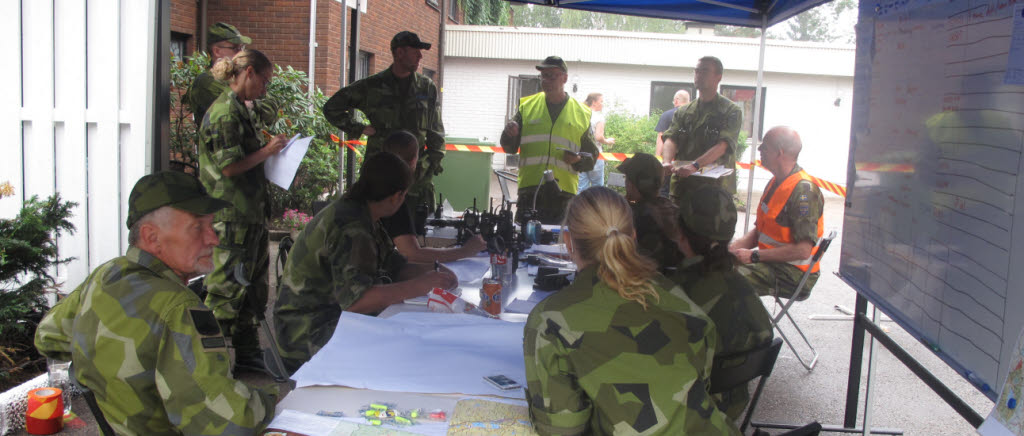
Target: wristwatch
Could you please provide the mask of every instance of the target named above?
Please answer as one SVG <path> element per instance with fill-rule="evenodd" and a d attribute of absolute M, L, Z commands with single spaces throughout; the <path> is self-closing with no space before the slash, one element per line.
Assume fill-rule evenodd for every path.
<path fill-rule="evenodd" d="M 753 263 L 759 263 L 760 261 L 759 250 L 754 248 L 751 252 L 750 257 L 750 262 Z"/>
<path fill-rule="evenodd" d="M 699 171 L 701 167 L 701 166 L 697 160 L 693 160 L 691 164 L 694 166 L 695 170 Z"/>

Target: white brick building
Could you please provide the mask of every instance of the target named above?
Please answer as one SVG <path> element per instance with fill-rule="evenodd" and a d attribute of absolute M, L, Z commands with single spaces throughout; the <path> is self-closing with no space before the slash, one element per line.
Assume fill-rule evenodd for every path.
<path fill-rule="evenodd" d="M 535 64 L 548 55 L 558 55 L 567 61 L 569 68 L 568 92 L 581 101 L 591 92 L 604 93 L 606 112 L 615 110 L 643 114 L 651 112 L 653 95 L 668 102 L 677 87 L 693 83 L 693 67 L 701 56 L 714 55 L 723 61 L 725 72 L 721 85 L 723 90 L 753 96 L 757 73 L 759 40 L 755 38 L 735 38 L 622 32 L 451 25 L 447 27 L 445 61 L 444 122 L 448 136 L 472 137 L 496 143 L 504 123 L 515 76 L 536 76 Z M 766 48 L 764 81 L 765 97 L 764 129 L 783 124 L 792 126 L 800 132 L 805 145 L 800 163 L 813 174 L 845 186 L 852 101 L 854 46 L 769 40 Z M 755 177 L 755 191 L 766 181 L 770 174 L 760 170 Z M 747 125 L 752 125 L 752 112 L 744 113 Z M 747 183 L 741 180 L 741 190 Z"/>

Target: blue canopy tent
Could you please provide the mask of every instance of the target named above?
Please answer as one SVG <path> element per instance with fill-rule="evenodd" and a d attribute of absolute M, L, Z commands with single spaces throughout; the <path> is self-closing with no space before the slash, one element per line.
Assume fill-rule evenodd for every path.
<path fill-rule="evenodd" d="M 515 3 L 527 3 L 564 8 L 647 17 L 695 21 L 738 26 L 761 28 L 761 34 L 756 89 L 755 93 L 753 126 L 756 130 L 760 127 L 764 60 L 767 28 L 802 12 L 832 0 L 574 0 L 506 0 Z M 754 143 L 750 150 L 750 163 L 756 162 L 755 153 L 763 132 L 755 131 L 752 136 Z M 751 204 L 754 166 L 751 164 L 748 180 L 748 193 L 747 204 Z M 749 229 L 749 213 L 745 217 L 744 232 Z"/>

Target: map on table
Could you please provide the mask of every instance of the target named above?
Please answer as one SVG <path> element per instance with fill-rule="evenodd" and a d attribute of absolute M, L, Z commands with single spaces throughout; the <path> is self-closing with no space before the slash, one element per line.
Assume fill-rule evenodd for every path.
<path fill-rule="evenodd" d="M 448 436 L 461 436 L 485 434 L 503 436 L 536 435 L 528 415 L 528 410 L 526 406 L 501 402 L 475 399 L 467 399 L 459 401 L 456 405 L 449 424 Z"/>

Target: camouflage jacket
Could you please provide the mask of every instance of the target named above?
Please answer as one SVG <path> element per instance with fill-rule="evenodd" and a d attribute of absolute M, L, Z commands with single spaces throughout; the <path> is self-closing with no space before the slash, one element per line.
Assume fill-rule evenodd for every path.
<path fill-rule="evenodd" d="M 269 394 L 232 379 L 225 340 L 213 315 L 170 268 L 152 255 L 135 247 L 130 247 L 125 256 L 116 258 L 98 267 L 82 284 L 50 310 L 37 328 L 35 346 L 46 357 L 72 361 L 77 381 L 93 391 L 104 416 L 118 434 L 158 435 L 169 434 L 253 434 L 272 418 L 275 402 Z"/>
<path fill-rule="evenodd" d="M 291 373 L 325 345 L 332 335 L 342 311 L 359 299 L 363 292 L 375 285 L 389 283 L 396 278 L 406 262 L 380 224 L 372 221 L 369 209 L 366 204 L 342 198 L 334 201 L 312 219 L 298 236 L 286 262 L 274 310 L 274 323 L 280 348 Z"/>
<path fill-rule="evenodd" d="M 742 122 L 742 110 L 738 105 L 719 94 L 714 101 L 708 103 L 697 100 L 678 109 L 673 116 L 671 125 L 663 134 L 663 138 L 670 138 L 676 143 L 676 153 L 675 160 L 694 160 L 721 141 L 725 141 L 728 145 L 726 152 L 715 162 L 730 168 L 735 167 L 737 141 Z"/>
<path fill-rule="evenodd" d="M 365 126 L 356 115 L 355 110 L 361 111 L 368 119 L 375 132 L 367 141 L 367 156 L 380 151 L 384 140 L 392 131 L 405 129 L 417 137 L 421 146 L 425 147 L 425 151 L 421 151 L 416 170 L 416 180 L 438 173 L 444 154 L 444 130 L 438 102 L 438 89 L 431 79 L 420 73 L 413 73 L 408 93 L 403 93 L 400 81 L 389 68 L 381 72 L 360 80 L 339 90 L 324 104 L 323 113 L 328 122 L 345 132 L 348 138 L 355 139 L 360 137 Z"/>
<path fill-rule="evenodd" d="M 199 133 L 201 143 L 199 149 L 200 179 L 211 196 L 230 202 L 232 206 L 216 212 L 215 222 L 240 222 L 256 224 L 263 224 L 269 215 L 270 205 L 267 181 L 265 177 L 262 162 L 243 174 L 233 177 L 224 176 L 222 172 L 224 168 L 259 150 L 263 146 L 256 125 L 244 104 L 230 88 L 220 96 L 211 106 L 204 119 Z"/>
<path fill-rule="evenodd" d="M 225 91 L 231 89 L 225 82 L 215 79 L 209 71 L 204 71 L 195 78 L 182 100 L 188 105 L 197 127 L 201 127 L 205 114 L 214 101 Z M 277 109 L 267 99 L 261 99 L 253 102 L 254 108 L 248 112 L 257 120 L 257 126 L 270 126 L 277 120 Z"/>
<path fill-rule="evenodd" d="M 718 94 L 715 100 L 709 103 L 696 100 L 676 110 L 669 129 L 663 132 L 663 138 L 671 138 L 676 144 L 675 160 L 691 161 L 697 159 L 720 141 L 725 141 L 727 145 L 725 152 L 714 162 L 728 168 L 735 168 L 737 157 L 737 142 L 742 123 L 742 111 L 740 107 L 723 96 Z M 699 177 L 690 177 L 682 178 L 672 176 L 673 183 L 670 187 L 675 198 L 681 198 L 683 192 L 691 188 L 696 184 L 713 183 L 714 179 Z M 733 195 L 736 191 L 736 171 L 719 179 L 721 186 Z"/>
<path fill-rule="evenodd" d="M 702 266 L 703 256 L 695 256 L 684 260 L 679 264 L 675 273 L 670 277 L 671 281 L 683 288 L 688 296 L 705 311 L 717 327 L 718 339 L 716 346 L 716 355 L 720 356 L 753 349 L 770 341 L 773 336 L 773 329 L 769 315 L 751 284 L 740 274 L 734 270 L 704 272 Z M 745 385 L 715 396 L 717 406 L 733 420 L 739 419 L 750 397 Z"/>
<path fill-rule="evenodd" d="M 718 336 L 715 352 L 720 355 L 749 350 L 770 341 L 773 336 L 770 316 L 754 290 L 744 277 L 734 270 L 704 272 L 701 267 L 703 256 L 695 256 L 682 261 L 674 274 L 670 277 L 671 281 L 683 288 L 685 292 L 716 324 Z"/>
<path fill-rule="evenodd" d="M 712 322 L 679 288 L 658 274 L 653 281 L 660 300 L 650 299 L 646 310 L 638 303 L 624 299 L 598 278 L 595 266 L 580 271 L 571 285 L 538 304 L 529 315 L 524 333 L 524 351 L 530 416 L 538 433 L 565 435 L 592 434 L 739 435 L 738 431 L 717 408 L 707 391 L 716 334 Z"/>
<path fill-rule="evenodd" d="M 679 232 L 676 228 L 676 208 L 668 198 L 659 196 L 654 199 L 643 199 L 631 205 L 633 213 L 638 252 L 656 261 L 660 269 L 676 266 L 683 256 L 673 238 L 678 238 Z"/>

